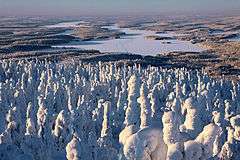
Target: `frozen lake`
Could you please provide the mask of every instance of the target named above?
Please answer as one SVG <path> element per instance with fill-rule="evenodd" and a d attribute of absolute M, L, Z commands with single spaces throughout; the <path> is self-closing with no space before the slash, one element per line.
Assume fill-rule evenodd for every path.
<path fill-rule="evenodd" d="M 145 55 L 155 55 L 161 53 L 176 51 L 183 51 L 198 52 L 203 50 L 202 48 L 187 41 L 173 40 L 153 40 L 147 39 L 144 37 L 152 35 L 157 35 L 165 37 L 171 37 L 176 36 L 176 35 L 172 33 L 156 34 L 156 33 L 152 31 L 140 30 L 134 30 L 127 28 L 120 28 L 116 25 L 112 26 L 107 26 L 103 28 L 114 29 L 127 33 L 126 34 L 128 35 L 124 36 L 120 36 L 122 37 L 118 39 L 97 40 L 87 41 L 83 41 L 75 42 L 68 44 L 54 46 L 52 47 L 60 48 L 64 47 L 65 48 L 73 48 L 86 49 L 90 50 L 91 49 L 98 50 L 102 52 L 128 53 L 138 54 Z M 75 25 L 80 23 L 73 22 L 73 24 L 69 23 L 67 24 L 72 27 L 73 26 L 77 27 L 77 25 Z M 65 22 L 64 27 L 66 27 L 66 23 Z M 162 43 L 164 42 L 169 42 L 167 43 Z"/>

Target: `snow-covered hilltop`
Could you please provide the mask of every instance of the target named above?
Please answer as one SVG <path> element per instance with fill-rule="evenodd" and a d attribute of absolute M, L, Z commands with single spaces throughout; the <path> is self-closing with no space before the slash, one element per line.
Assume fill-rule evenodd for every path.
<path fill-rule="evenodd" d="M 131 66 L 123 65 L 119 66 L 115 63 L 101 63 L 91 64 L 79 62 L 65 63 L 41 62 L 37 60 L 31 61 L 0 61 L 0 160 L 61 160 L 65 159 L 72 160 L 160 160 L 227 159 L 236 160 L 240 159 L 240 83 L 226 80 L 214 80 L 202 71 L 182 69 L 167 69 L 152 67 L 143 68 L 138 65 Z"/>

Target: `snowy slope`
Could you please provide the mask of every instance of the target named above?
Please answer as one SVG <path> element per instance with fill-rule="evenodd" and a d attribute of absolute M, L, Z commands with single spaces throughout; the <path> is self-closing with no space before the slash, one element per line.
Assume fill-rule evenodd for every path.
<path fill-rule="evenodd" d="M 167 69 L 152 67 L 143 68 L 137 65 L 131 66 L 118 66 L 114 63 L 102 64 L 104 63 L 88 64 L 74 61 L 71 65 L 67 64 L 35 61 L 29 62 L 23 60 L 19 61 L 0 61 L 0 160 L 7 160 L 15 159 L 20 160 L 60 160 L 64 159 L 73 160 L 115 160 L 119 159 L 156 160 L 164 160 L 217 159 L 229 159 L 236 160 L 240 159 L 239 151 L 240 147 L 240 83 L 224 80 L 216 80 L 209 77 L 202 71 L 182 69 Z"/>

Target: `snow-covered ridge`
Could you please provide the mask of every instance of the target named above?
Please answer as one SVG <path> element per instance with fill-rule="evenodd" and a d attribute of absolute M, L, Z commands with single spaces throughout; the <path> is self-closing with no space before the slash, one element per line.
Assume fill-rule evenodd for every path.
<path fill-rule="evenodd" d="M 0 61 L 0 159 L 7 160 L 13 159 L 22 160 L 60 160 L 64 159 L 73 160 L 136 160 L 183 160 L 219 158 L 238 160 L 240 156 L 238 152 L 240 147 L 240 86 L 239 82 L 212 79 L 202 71 L 182 69 L 167 69 L 152 67 L 143 68 L 137 65 L 133 66 L 118 66 L 114 63 L 104 64 L 100 62 L 95 64 L 76 62 L 69 64 L 35 61 Z"/>
<path fill-rule="evenodd" d="M 77 22 L 73 21 L 75 22 L 64 22 L 51 25 L 47 25 L 44 27 L 51 28 L 75 28 L 85 24 L 87 24 L 87 22 L 83 21 L 75 21 Z"/>

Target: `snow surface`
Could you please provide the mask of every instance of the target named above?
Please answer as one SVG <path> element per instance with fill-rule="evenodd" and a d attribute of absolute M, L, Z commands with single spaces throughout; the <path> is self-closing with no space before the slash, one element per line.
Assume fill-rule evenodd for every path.
<path fill-rule="evenodd" d="M 5 60 L 0 62 L 0 160 L 16 160 L 105 160 L 161 160 L 224 159 L 239 160 L 240 138 L 240 82 L 213 79 L 202 71 L 182 69 L 166 69 L 155 67 L 142 67 L 138 65 L 128 66 L 119 66 L 115 63 L 100 63 L 91 64 L 79 62 L 63 63 L 32 60 L 9 61 Z"/>
<path fill-rule="evenodd" d="M 64 22 L 51 25 L 47 25 L 44 27 L 51 28 L 75 28 L 85 24 L 86 24 L 88 23 L 84 21 L 80 21 L 74 22 L 76 21 L 72 22 Z"/>
<path fill-rule="evenodd" d="M 86 42 L 72 42 L 71 44 L 67 44 L 54 46 L 53 47 L 61 48 L 63 47 L 68 48 L 91 49 L 98 50 L 101 52 L 110 52 L 125 53 L 129 53 L 145 55 L 155 55 L 166 52 L 178 51 L 182 51 L 197 52 L 202 51 L 204 50 L 200 47 L 187 41 L 173 40 L 167 40 L 171 44 L 165 44 L 161 43 L 164 41 L 146 39 L 145 37 L 147 36 L 156 35 L 156 33 L 152 31 L 140 30 L 135 30 L 127 28 L 122 29 L 118 27 L 117 28 L 117 24 L 112 26 L 106 26 L 103 28 L 118 30 L 127 34 L 127 36 L 122 36 L 121 38 L 117 39 L 97 40 L 93 40 Z M 159 36 L 168 37 L 172 37 L 177 35 L 169 33 L 165 33 L 163 34 L 158 34 Z"/>

